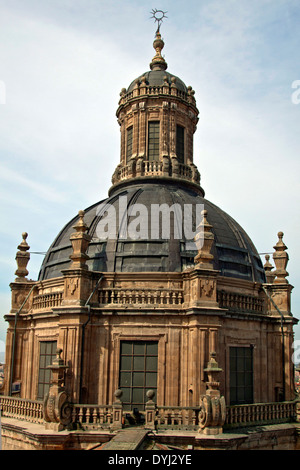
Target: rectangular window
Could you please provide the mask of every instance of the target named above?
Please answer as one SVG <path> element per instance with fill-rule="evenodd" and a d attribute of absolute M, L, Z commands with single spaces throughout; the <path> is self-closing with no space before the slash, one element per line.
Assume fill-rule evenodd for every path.
<path fill-rule="evenodd" d="M 230 347 L 230 405 L 243 404 L 248 404 L 253 403 L 253 347 Z"/>
<path fill-rule="evenodd" d="M 132 126 L 127 129 L 127 134 L 126 151 L 126 161 L 128 162 L 132 155 L 133 145 L 133 128 Z"/>
<path fill-rule="evenodd" d="M 149 341 L 122 341 L 120 351 L 120 364 L 119 387 L 123 392 L 122 399 L 124 410 L 132 410 L 137 409 L 142 412 L 145 408 L 145 404 L 147 400 L 146 394 L 149 389 L 154 390 L 155 394 L 154 401 L 156 401 L 157 381 L 158 342 Z"/>
<path fill-rule="evenodd" d="M 179 163 L 184 163 L 184 127 L 177 125 L 176 134 L 176 152 L 177 158 Z"/>
<path fill-rule="evenodd" d="M 38 390 L 37 399 L 44 399 L 44 396 L 48 393 L 50 386 L 51 374 L 51 370 L 47 367 L 52 364 L 56 356 L 57 345 L 57 341 L 41 341 L 40 344 L 40 354 L 39 367 L 38 386 Z"/>
<path fill-rule="evenodd" d="M 148 160 L 151 161 L 155 160 L 159 160 L 159 142 L 160 126 L 160 122 L 158 121 L 152 121 L 148 123 Z"/>

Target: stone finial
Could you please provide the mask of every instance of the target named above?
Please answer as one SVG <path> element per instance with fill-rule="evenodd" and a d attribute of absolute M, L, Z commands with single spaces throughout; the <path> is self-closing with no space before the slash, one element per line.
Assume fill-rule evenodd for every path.
<path fill-rule="evenodd" d="M 88 269 L 86 263 L 89 258 L 86 252 L 92 237 L 85 233 L 88 229 L 88 228 L 84 221 L 84 216 L 85 212 L 81 209 L 78 214 L 79 216 L 79 221 L 72 227 L 77 231 L 71 235 L 70 238 L 72 244 L 73 252 L 70 258 L 73 262 L 70 269 L 79 268 Z"/>
<path fill-rule="evenodd" d="M 273 255 L 274 262 L 276 267 L 274 274 L 276 277 L 274 281 L 275 284 L 288 284 L 286 277 L 290 274 L 286 270 L 287 262 L 288 264 L 289 257 L 286 251 L 287 247 L 283 241 L 283 232 L 278 232 L 278 241 L 274 247 L 275 251 Z"/>
<path fill-rule="evenodd" d="M 161 37 L 159 30 L 157 30 L 155 39 L 153 43 L 153 46 L 156 52 L 156 55 L 154 56 L 150 65 L 151 70 L 166 70 L 168 66 L 164 58 L 162 57 L 161 52 L 164 46 L 164 42 Z"/>
<path fill-rule="evenodd" d="M 198 250 L 198 253 L 194 259 L 197 269 L 206 269 L 213 270 L 213 261 L 214 257 L 211 253 L 212 246 L 214 242 L 214 236 L 211 231 L 212 225 L 209 224 L 207 218 L 208 210 L 203 210 L 201 214 L 202 215 L 202 219 L 197 230 L 197 233 L 194 239 L 195 243 Z"/>
<path fill-rule="evenodd" d="M 272 264 L 269 261 L 270 257 L 267 253 L 267 255 L 265 255 L 266 263 L 265 262 L 264 267 L 267 283 L 272 284 L 276 275 L 275 276 L 274 272 L 271 272 L 273 268 Z"/>
<path fill-rule="evenodd" d="M 27 243 L 26 239 L 27 239 L 28 235 L 25 231 L 22 235 L 23 240 L 22 241 L 18 246 L 18 250 L 19 250 L 16 255 L 17 269 L 14 274 L 18 276 L 15 280 L 17 282 L 27 282 L 26 276 L 28 275 L 27 265 L 29 261 L 30 257 L 30 254 L 26 252 L 30 249 L 30 247 Z"/>
<path fill-rule="evenodd" d="M 207 373 L 208 377 L 208 382 L 206 382 L 209 391 L 210 390 L 218 390 L 219 388 L 220 383 L 217 379 L 217 378 L 222 371 L 221 367 L 220 369 L 216 360 L 216 352 L 212 351 L 211 353 L 210 351 L 210 359 L 207 365 L 207 368 L 203 370 Z"/>

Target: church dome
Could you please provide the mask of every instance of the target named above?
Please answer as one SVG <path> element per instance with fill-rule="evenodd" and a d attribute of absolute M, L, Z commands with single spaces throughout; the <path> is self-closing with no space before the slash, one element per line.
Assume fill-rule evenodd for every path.
<path fill-rule="evenodd" d="M 213 252 L 215 269 L 223 276 L 257 282 L 265 282 L 265 274 L 259 254 L 245 231 L 227 214 L 205 198 L 205 194 L 200 185 L 200 174 L 193 160 L 193 137 L 198 121 L 198 111 L 192 87 L 187 87 L 182 80 L 166 71 L 167 64 L 161 54 L 164 44 L 158 29 L 153 45 L 156 53 L 150 64 L 150 71 L 144 73 L 121 91 L 117 117 L 121 130 L 120 161 L 113 175 L 108 198 L 86 209 L 84 219 L 91 240 L 87 253 L 89 257 L 87 264 L 91 271 L 105 272 L 180 272 L 193 266 L 197 250 L 192 238 L 185 233 L 184 226 L 185 207 L 192 207 L 194 233 L 197 226 L 194 209 L 198 207 L 207 210 L 207 218 L 214 236 Z M 72 249 L 70 238 L 79 217 L 74 217 L 61 231 L 47 252 L 40 271 L 39 280 L 61 277 L 62 270 L 70 268 Z M 158 231 L 153 235 L 152 208 L 163 206 L 177 211 L 169 210 L 168 214 L 174 230 L 166 236 L 161 225 L 165 216 L 160 214 L 154 225 Z M 143 211 L 143 228 L 133 237 L 128 235 L 127 229 L 137 213 L 137 207 Z M 115 230 L 114 237 L 103 232 L 103 228 L 111 223 Z M 124 210 L 121 214 L 120 201 Z"/>
<path fill-rule="evenodd" d="M 265 275 L 261 260 L 254 245 L 246 233 L 235 220 L 218 207 L 191 189 L 182 185 L 152 181 L 151 183 L 133 184 L 115 193 L 109 198 L 94 205 L 85 210 L 84 220 L 88 228 L 87 232 L 92 238 L 87 253 L 89 257 L 87 264 L 90 270 L 104 272 L 179 272 L 193 265 L 197 250 L 189 247 L 184 232 L 179 240 L 171 236 L 170 239 L 154 239 L 143 233 L 143 238 L 137 240 L 125 238 L 121 235 L 125 222 L 117 229 L 118 233 L 115 239 L 99 239 L 99 224 L 103 224 L 105 210 L 109 207 L 114 207 L 118 222 L 120 217 L 120 196 L 126 204 L 127 226 L 130 219 L 131 208 L 135 205 L 144 205 L 150 217 L 151 206 L 156 205 L 166 204 L 170 207 L 175 204 L 181 207 L 183 213 L 184 205 L 203 205 L 208 212 L 208 220 L 211 225 L 215 240 L 213 252 L 214 258 L 214 269 L 219 270 L 222 276 L 257 282 L 265 282 Z M 78 217 L 74 217 L 61 231 L 51 246 L 45 258 L 40 271 L 39 280 L 43 280 L 61 276 L 61 271 L 70 267 L 71 261 L 69 257 L 72 252 L 70 236 L 74 231 L 73 225 L 78 221 Z M 150 233 L 150 222 L 148 226 Z"/>
<path fill-rule="evenodd" d="M 188 93 L 188 88 L 182 80 L 176 76 L 164 70 L 159 69 L 157 70 L 151 70 L 146 72 L 133 81 L 129 86 L 126 93 L 133 91 L 136 84 L 140 84 L 145 79 L 146 85 L 152 87 L 161 87 L 166 83 L 170 86 L 173 84 L 179 90 L 184 93 Z"/>

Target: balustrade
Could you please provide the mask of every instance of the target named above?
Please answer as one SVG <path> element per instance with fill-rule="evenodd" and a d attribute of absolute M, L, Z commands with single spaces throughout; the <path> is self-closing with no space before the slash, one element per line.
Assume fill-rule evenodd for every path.
<path fill-rule="evenodd" d="M 106 428 L 110 427 L 113 423 L 113 407 L 108 405 L 85 405 L 75 404 L 73 406 L 72 423 L 80 423 L 81 426 L 86 429 L 102 428 Z"/>
<path fill-rule="evenodd" d="M 129 305 L 154 305 L 158 306 L 162 305 L 171 307 L 175 305 L 180 305 L 184 302 L 183 295 L 183 290 L 179 289 L 175 290 L 171 289 L 163 289 L 159 290 L 155 289 L 133 289 L 135 290 L 116 288 L 106 288 L 99 291 L 99 304 L 106 304 Z"/>
<path fill-rule="evenodd" d="M 54 293 L 41 294 L 33 297 L 33 310 L 38 310 L 47 308 L 51 308 L 60 306 L 62 302 L 63 298 L 63 293 L 64 292 L 61 291 L 57 292 L 52 292 Z"/>
<path fill-rule="evenodd" d="M 273 403 L 251 404 L 229 406 L 227 409 L 225 427 L 238 427 L 256 425 L 259 423 L 271 423 L 293 421 L 295 418 L 295 408 L 296 402 L 277 402 Z"/>
<path fill-rule="evenodd" d="M 296 409 L 297 401 L 291 401 L 289 402 L 281 402 L 254 404 L 236 405 L 227 407 L 226 414 L 225 428 L 236 428 L 261 424 L 270 424 L 296 421 Z M 199 430 L 199 414 L 200 408 L 175 406 L 171 407 L 163 406 L 156 406 L 155 411 L 155 420 L 157 428 L 165 429 Z M 43 402 L 4 396 L 0 396 L 0 400 L 1 416 L 30 422 L 38 424 L 45 424 L 44 417 L 44 407 Z M 104 429 L 113 427 L 113 405 L 77 404 L 72 404 L 72 423 L 78 423 L 85 429 Z"/>
<path fill-rule="evenodd" d="M 22 420 L 40 424 L 44 423 L 43 416 L 43 403 L 38 401 L 33 401 L 24 399 L 2 396 L 0 396 L 0 400 L 1 414 L 3 417 L 7 417 Z"/>
<path fill-rule="evenodd" d="M 222 291 L 217 291 L 217 300 L 221 308 L 227 308 L 233 310 L 238 310 L 248 312 L 260 313 L 264 313 L 264 301 L 262 298 L 249 295 L 245 295 L 241 294 Z"/>

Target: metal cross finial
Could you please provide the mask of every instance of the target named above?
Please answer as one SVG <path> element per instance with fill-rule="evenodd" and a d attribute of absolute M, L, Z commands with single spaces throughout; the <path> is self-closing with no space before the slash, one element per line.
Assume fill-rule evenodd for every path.
<path fill-rule="evenodd" d="M 167 18 L 166 13 L 168 13 L 161 10 L 153 9 L 152 10 L 152 17 L 150 18 L 154 18 L 155 22 L 159 23 L 158 24 L 157 32 L 161 31 L 160 30 L 160 26 L 163 21 L 164 18 Z"/>

